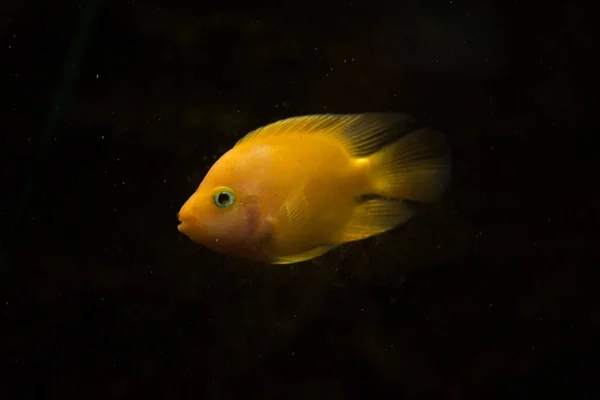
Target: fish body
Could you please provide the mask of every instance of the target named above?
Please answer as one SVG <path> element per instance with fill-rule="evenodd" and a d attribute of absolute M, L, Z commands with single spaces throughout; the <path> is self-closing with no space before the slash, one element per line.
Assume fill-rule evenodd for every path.
<path fill-rule="evenodd" d="M 406 200 L 428 203 L 438 199 L 450 179 L 450 149 L 443 134 L 430 128 L 414 130 L 414 120 L 405 114 L 373 113 L 374 114 L 316 115 L 290 118 L 273 123 L 249 133 L 213 165 L 196 191 L 185 203 L 179 213 L 179 230 L 192 240 L 216 251 L 277 264 L 297 263 L 317 257 L 342 244 L 366 238 L 389 230 L 413 217 L 416 212 Z"/>

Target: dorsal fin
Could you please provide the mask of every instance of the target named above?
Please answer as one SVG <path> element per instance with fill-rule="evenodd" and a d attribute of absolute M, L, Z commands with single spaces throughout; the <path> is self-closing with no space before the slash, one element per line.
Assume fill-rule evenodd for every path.
<path fill-rule="evenodd" d="M 364 114 L 333 114 L 311 115 L 288 118 L 267 125 L 252 131 L 238 141 L 235 146 L 256 140 L 260 140 L 271 135 L 284 135 L 293 133 L 331 135 L 341 142 L 353 157 L 364 157 L 378 150 L 411 130 L 415 124 L 414 119 L 407 114 L 397 113 L 366 113 Z"/>

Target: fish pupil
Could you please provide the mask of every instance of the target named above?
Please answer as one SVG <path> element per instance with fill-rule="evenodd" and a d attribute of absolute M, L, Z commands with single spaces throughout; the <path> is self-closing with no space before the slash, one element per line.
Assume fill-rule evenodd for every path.
<path fill-rule="evenodd" d="M 230 198 L 229 194 L 225 193 L 220 193 L 218 196 L 217 200 L 219 204 L 224 205 L 228 204 L 230 200 Z"/>

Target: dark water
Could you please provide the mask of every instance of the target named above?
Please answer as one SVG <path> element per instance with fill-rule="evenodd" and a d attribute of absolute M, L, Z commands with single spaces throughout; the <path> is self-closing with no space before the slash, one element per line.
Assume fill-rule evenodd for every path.
<path fill-rule="evenodd" d="M 598 149 L 582 139 L 599 128 L 592 121 L 594 92 L 586 74 L 595 70 L 591 11 L 576 3 L 484 2 L 320 2 L 314 1 L 256 4 L 129 1 L 31 2 L 7 0 L 0 7 L 0 104 L 2 184 L 0 271 L 1 398 L 80 398 L 93 399 L 280 398 L 303 399 L 411 398 L 500 399 L 553 395 L 571 399 L 596 398 L 598 299 L 597 282 L 588 272 L 598 265 L 598 190 L 582 192 L 580 188 L 596 189 L 598 175 L 592 164 Z M 443 201 L 392 233 L 336 250 L 317 260 L 293 266 L 270 266 L 219 255 L 193 244 L 177 232 L 176 213 L 216 159 L 250 129 L 284 117 L 310 113 L 404 111 L 447 133 L 454 149 L 454 180 Z"/>

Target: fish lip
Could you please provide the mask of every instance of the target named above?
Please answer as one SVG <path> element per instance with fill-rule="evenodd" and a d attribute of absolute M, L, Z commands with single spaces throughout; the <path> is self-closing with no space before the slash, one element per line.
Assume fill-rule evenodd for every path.
<path fill-rule="evenodd" d="M 182 233 L 185 233 L 184 230 L 186 226 L 186 224 L 184 220 L 182 218 L 180 213 L 177 213 L 177 218 L 179 222 L 179 223 L 177 226 L 178 231 Z"/>
<path fill-rule="evenodd" d="M 187 216 L 182 216 L 180 211 L 178 214 L 177 212 L 177 218 L 180 223 L 181 224 L 198 225 L 198 219 L 192 216 L 186 215 Z"/>
<path fill-rule="evenodd" d="M 193 226 L 197 225 L 195 220 L 191 220 L 185 219 L 187 220 L 180 220 L 180 222 L 178 225 L 178 227 L 184 228 L 183 227 Z"/>
<path fill-rule="evenodd" d="M 178 216 L 179 224 L 177 225 L 178 231 L 183 232 L 181 233 L 187 234 L 186 232 L 191 228 L 200 228 L 203 226 L 202 225 L 198 219 L 194 217 L 188 216 L 184 218 L 182 218 L 178 213 Z"/>

